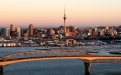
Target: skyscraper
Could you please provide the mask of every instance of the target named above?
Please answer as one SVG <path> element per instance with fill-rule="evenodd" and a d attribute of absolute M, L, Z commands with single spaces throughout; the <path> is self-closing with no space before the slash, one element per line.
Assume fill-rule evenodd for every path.
<path fill-rule="evenodd" d="M 67 19 L 65 12 L 65 6 L 64 8 L 64 18 L 63 16 L 64 22 L 64 37 L 66 37 L 66 17 Z"/>
<path fill-rule="evenodd" d="M 15 26 L 16 25 L 12 24 L 10 26 L 10 31 L 15 31 Z"/>
<path fill-rule="evenodd" d="M 33 36 L 33 30 L 34 28 L 32 24 L 30 24 L 29 27 L 29 36 Z"/>
<path fill-rule="evenodd" d="M 16 36 L 15 26 L 16 25 L 12 24 L 10 26 L 10 33 L 11 39 L 14 39 Z"/>
<path fill-rule="evenodd" d="M 21 30 L 18 26 L 16 29 L 16 34 L 17 38 L 20 38 L 21 36 Z"/>
<path fill-rule="evenodd" d="M 3 32 L 4 34 L 4 38 L 6 39 L 10 39 L 10 29 L 9 28 L 5 28 Z"/>

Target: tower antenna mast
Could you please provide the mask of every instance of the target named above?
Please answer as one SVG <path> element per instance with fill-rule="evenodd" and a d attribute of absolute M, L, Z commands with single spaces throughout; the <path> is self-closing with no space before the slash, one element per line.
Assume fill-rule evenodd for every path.
<path fill-rule="evenodd" d="M 66 20 L 67 16 L 66 18 L 65 8 L 65 4 L 64 7 L 64 18 L 63 16 L 64 22 L 64 37 L 66 37 Z"/>

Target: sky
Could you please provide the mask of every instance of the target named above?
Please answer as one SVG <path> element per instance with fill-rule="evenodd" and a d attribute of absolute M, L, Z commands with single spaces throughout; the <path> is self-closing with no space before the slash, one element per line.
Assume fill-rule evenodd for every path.
<path fill-rule="evenodd" d="M 66 15 L 67 19 L 66 20 L 66 24 L 67 26 L 72 25 L 80 27 L 87 26 L 87 27 L 98 26 L 116 26 L 121 25 L 121 0 L 0 0 L 0 27 L 6 27 L 11 25 L 9 24 L 15 24 L 15 26 L 23 27 L 27 27 L 31 24 L 32 24 L 36 27 L 59 27 L 60 25 L 64 25 L 63 21 L 64 11 L 64 5 L 65 7 Z"/>

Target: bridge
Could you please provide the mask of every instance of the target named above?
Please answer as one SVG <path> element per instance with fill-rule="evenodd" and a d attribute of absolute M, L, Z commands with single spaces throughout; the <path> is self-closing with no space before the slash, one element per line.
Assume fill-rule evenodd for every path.
<path fill-rule="evenodd" d="M 4 75 L 4 68 L 8 65 L 13 64 L 19 62 L 33 61 L 38 60 L 49 60 L 64 59 L 78 59 L 83 61 L 85 66 L 85 74 L 89 75 L 88 74 L 90 73 L 90 68 L 91 64 L 120 64 L 121 62 L 121 56 L 108 56 L 100 55 L 96 55 L 81 51 L 80 49 L 54 49 L 50 50 L 36 50 L 25 52 L 20 52 L 13 54 L 11 54 L 0 57 L 0 75 Z"/>

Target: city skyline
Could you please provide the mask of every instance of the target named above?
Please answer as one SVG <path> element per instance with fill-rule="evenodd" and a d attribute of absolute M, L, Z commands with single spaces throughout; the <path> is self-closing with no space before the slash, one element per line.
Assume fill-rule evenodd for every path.
<path fill-rule="evenodd" d="M 32 24 L 36 27 L 40 26 L 41 27 L 57 27 L 61 25 L 63 25 L 63 17 L 64 11 L 63 13 L 64 8 L 64 4 L 66 8 L 66 15 L 68 18 L 66 23 L 67 27 L 68 25 L 72 25 L 80 27 L 87 26 L 91 27 L 92 26 L 116 26 L 121 25 L 121 14 L 120 16 L 121 11 L 120 6 L 121 8 L 121 1 L 119 0 L 112 0 L 108 1 L 104 0 L 83 0 L 46 0 L 47 1 L 43 0 L 7 0 L 2 1 L 4 0 L 0 1 L 0 6 L 1 12 L 0 17 L 1 15 L 0 22 L 0 26 L 3 27 L 9 27 L 11 23 L 12 24 L 15 24 L 15 26 L 23 27 L 27 27 L 31 24 Z"/>

